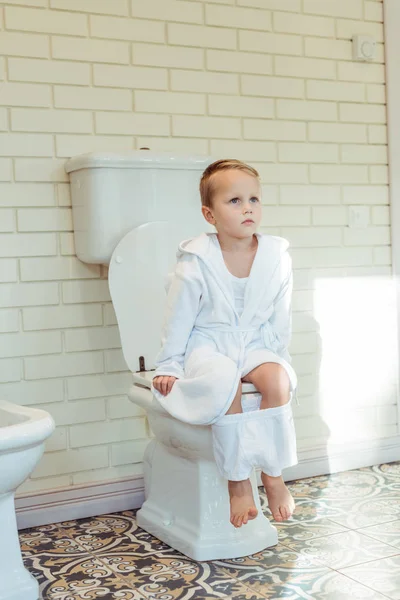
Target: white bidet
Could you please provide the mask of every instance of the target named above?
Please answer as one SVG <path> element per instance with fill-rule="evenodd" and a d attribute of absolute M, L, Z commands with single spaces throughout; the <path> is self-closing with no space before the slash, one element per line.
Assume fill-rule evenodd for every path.
<path fill-rule="evenodd" d="M 44 449 L 44 442 L 54 431 L 55 425 L 51 416 L 45 411 L 21 406 L 0 400 L 0 600 L 39 600 L 39 585 L 30 573 L 24 568 L 20 548 L 15 514 L 14 497 L 16 489 L 24 482 L 34 469 L 42 456 Z"/>

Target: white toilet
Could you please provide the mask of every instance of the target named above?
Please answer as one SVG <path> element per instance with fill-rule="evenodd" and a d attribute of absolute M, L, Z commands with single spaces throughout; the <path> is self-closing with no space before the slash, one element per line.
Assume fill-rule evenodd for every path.
<path fill-rule="evenodd" d="M 16 405 L 5 401 L 0 401 L 0 600 L 37 600 L 39 596 L 39 585 L 32 575 L 24 568 L 19 543 L 14 503 L 15 490 L 25 481 L 37 465 L 44 451 L 44 443 L 54 430 L 55 425 L 51 416 L 46 411 Z"/>
<path fill-rule="evenodd" d="M 258 552 L 277 543 L 277 532 L 260 510 L 255 473 L 252 477 L 253 492 L 259 512 L 257 518 L 238 529 L 231 525 L 227 482 L 219 474 L 213 457 L 211 426 L 196 426 L 183 423 L 170 416 L 155 399 L 150 390 L 156 356 L 159 350 L 165 299 L 165 280 L 175 263 L 178 243 L 208 229 L 201 214 L 198 187 L 201 174 L 211 160 L 207 157 L 185 157 L 136 151 L 122 156 L 95 154 L 76 157 L 68 161 L 66 169 L 70 173 L 77 256 L 83 261 L 93 263 L 109 263 L 109 286 L 119 326 L 124 357 L 133 375 L 133 384 L 129 392 L 130 399 L 146 411 L 155 439 L 149 443 L 144 456 L 145 502 L 136 515 L 139 526 L 192 559 L 202 561 L 240 557 Z M 244 411 L 256 392 L 250 384 L 244 384 L 242 402 Z"/>

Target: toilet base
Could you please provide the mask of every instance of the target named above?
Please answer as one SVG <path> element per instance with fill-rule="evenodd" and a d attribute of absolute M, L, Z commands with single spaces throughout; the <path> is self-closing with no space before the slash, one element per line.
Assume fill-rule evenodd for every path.
<path fill-rule="evenodd" d="M 141 509 L 137 515 L 137 523 L 142 528 L 189 558 L 200 562 L 205 561 L 221 560 L 237 558 L 254 554 L 278 543 L 277 534 L 275 529 L 264 516 L 255 519 L 243 527 L 248 528 L 248 536 L 240 536 L 245 539 L 237 539 L 235 535 L 228 536 L 224 539 L 217 535 L 213 538 L 207 539 L 201 539 L 192 531 L 177 530 L 162 524 L 162 517 L 147 509 Z"/>
<path fill-rule="evenodd" d="M 235 528 L 230 522 L 230 508 L 227 481 L 219 475 L 215 462 L 201 458 L 188 458 L 181 456 L 163 444 L 153 440 L 146 450 L 144 463 L 146 500 L 137 514 L 137 522 L 139 526 L 176 550 L 196 561 L 206 561 L 237 558 L 254 554 L 278 543 L 277 530 L 262 513 L 256 481 L 255 472 L 251 477 L 255 505 L 259 511 L 257 517 L 240 528 Z"/>

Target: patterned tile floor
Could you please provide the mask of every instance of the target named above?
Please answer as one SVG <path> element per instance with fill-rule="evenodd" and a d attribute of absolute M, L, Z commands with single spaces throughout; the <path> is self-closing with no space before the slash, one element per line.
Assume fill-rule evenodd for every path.
<path fill-rule="evenodd" d="M 173 550 L 138 527 L 135 518 L 135 510 L 55 524 L 20 531 L 20 539 L 25 565 L 40 582 L 41 597 L 45 600 L 90 600 L 101 598 L 108 600 L 207 600 L 218 599 L 251 600 L 284 598 L 294 600 L 400 599 L 400 462 L 295 481 L 288 484 L 295 499 L 297 508 L 292 518 L 283 524 L 278 524 L 279 542 L 277 546 L 246 558 L 198 563 Z M 262 506 L 269 518 L 266 499 L 262 494 Z"/>

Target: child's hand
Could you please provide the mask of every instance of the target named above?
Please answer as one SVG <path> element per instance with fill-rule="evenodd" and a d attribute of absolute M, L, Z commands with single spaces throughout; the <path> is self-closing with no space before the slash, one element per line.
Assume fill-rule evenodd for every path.
<path fill-rule="evenodd" d="M 153 384 L 154 388 L 158 391 L 164 396 L 168 395 L 172 389 L 173 385 L 177 378 L 172 376 L 158 376 L 153 379 Z"/>

